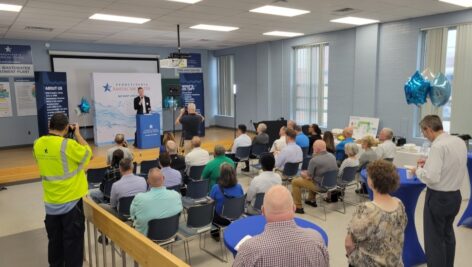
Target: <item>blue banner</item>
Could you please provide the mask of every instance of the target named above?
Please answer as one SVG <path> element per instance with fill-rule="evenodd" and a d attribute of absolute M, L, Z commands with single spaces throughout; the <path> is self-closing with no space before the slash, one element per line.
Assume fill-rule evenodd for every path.
<path fill-rule="evenodd" d="M 33 65 L 32 58 L 31 47 L 26 45 L 0 45 L 0 77 L 33 77 Z"/>
<path fill-rule="evenodd" d="M 68 104 L 67 87 L 66 72 L 35 72 L 36 94 L 36 101 L 38 122 L 39 136 L 42 136 L 48 133 L 49 120 L 54 113 L 62 112 L 69 116 Z"/>
<path fill-rule="evenodd" d="M 186 106 L 190 103 L 195 103 L 197 112 L 204 116 L 205 115 L 204 108 L 204 90 L 203 73 L 188 73 L 180 72 L 181 97 L 181 103 Z M 205 125 L 203 122 L 200 127 L 200 136 L 205 136 Z"/>
<path fill-rule="evenodd" d="M 202 67 L 201 60 L 201 54 L 197 53 L 189 53 L 190 57 L 188 58 L 187 59 L 187 68 L 200 68 Z"/>

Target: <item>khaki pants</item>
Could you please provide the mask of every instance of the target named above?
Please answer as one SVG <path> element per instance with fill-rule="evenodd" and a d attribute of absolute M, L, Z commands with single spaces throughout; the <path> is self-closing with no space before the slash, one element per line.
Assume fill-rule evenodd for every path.
<path fill-rule="evenodd" d="M 299 177 L 300 178 L 293 179 L 292 182 L 292 195 L 294 200 L 294 204 L 295 204 L 297 208 L 303 208 L 302 203 L 301 188 L 305 188 L 307 189 L 309 193 L 308 198 L 309 201 L 315 200 L 316 194 L 314 191 L 319 189 L 319 188 L 314 182 L 312 179 L 306 179 Z"/>

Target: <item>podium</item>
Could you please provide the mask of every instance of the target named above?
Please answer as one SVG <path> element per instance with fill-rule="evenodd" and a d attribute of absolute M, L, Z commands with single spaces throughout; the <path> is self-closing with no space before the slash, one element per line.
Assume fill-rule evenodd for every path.
<path fill-rule="evenodd" d="M 141 149 L 145 149 L 154 148 L 160 147 L 161 143 L 160 139 L 160 116 L 156 112 L 151 114 L 142 114 L 136 115 L 136 127 L 137 147 Z"/>

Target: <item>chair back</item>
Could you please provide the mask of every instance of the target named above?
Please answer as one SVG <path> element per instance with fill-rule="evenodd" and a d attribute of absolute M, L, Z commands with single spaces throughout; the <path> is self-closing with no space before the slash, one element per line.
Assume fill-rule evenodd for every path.
<path fill-rule="evenodd" d="M 231 221 L 233 221 L 239 218 L 243 215 L 244 211 L 245 201 L 245 195 L 242 196 L 237 198 L 231 198 L 225 197 L 224 199 L 222 211 L 221 216 Z"/>
<path fill-rule="evenodd" d="M 181 190 L 181 185 L 179 184 L 174 186 L 168 187 L 166 188 L 169 190 L 173 190 L 179 193 L 181 193 L 180 188 Z"/>
<path fill-rule="evenodd" d="M 332 170 L 334 171 L 329 171 L 324 173 L 323 176 L 321 183 L 321 187 L 328 190 L 336 188 L 337 184 L 337 180 L 338 170 Z"/>
<path fill-rule="evenodd" d="M 187 191 L 186 196 L 192 199 L 199 199 L 207 196 L 209 191 L 209 181 L 208 179 L 204 179 L 202 180 L 190 180 L 187 186 Z"/>
<path fill-rule="evenodd" d="M 87 179 L 88 183 L 94 184 L 101 183 L 103 180 L 104 179 L 107 168 L 108 167 L 103 167 L 105 168 L 88 169 L 87 172 Z"/>
<path fill-rule="evenodd" d="M 113 180 L 104 181 L 103 184 L 103 195 L 108 198 L 110 198 L 112 185 L 117 181 L 113 179 Z"/>
<path fill-rule="evenodd" d="M 251 154 L 257 158 L 261 158 L 259 157 L 264 153 L 268 152 L 268 146 L 269 145 L 265 144 L 255 143 L 257 144 L 253 144 L 252 147 Z"/>
<path fill-rule="evenodd" d="M 244 147 L 237 147 L 236 151 L 235 156 L 239 161 L 242 161 L 249 160 L 249 157 L 251 153 L 251 146 L 248 146 Z"/>
<path fill-rule="evenodd" d="M 359 173 L 367 167 L 367 165 L 371 162 L 365 162 L 365 163 L 359 166 L 357 172 Z"/>
<path fill-rule="evenodd" d="M 304 157 L 303 160 L 301 170 L 307 170 L 309 163 L 312 157 L 311 157 L 308 155 Z"/>
<path fill-rule="evenodd" d="M 192 228 L 200 228 L 211 225 L 211 224 L 213 220 L 215 205 L 215 201 L 211 201 L 211 202 L 200 205 L 192 206 L 187 209 L 187 227 Z"/>
<path fill-rule="evenodd" d="M 265 194 L 266 193 L 257 193 L 256 196 L 253 208 L 258 211 L 260 212 L 262 207 Z"/>
<path fill-rule="evenodd" d="M 191 166 L 189 170 L 189 178 L 192 179 L 196 180 L 200 180 L 201 178 L 202 173 L 206 165 L 202 165 L 198 166 Z"/>
<path fill-rule="evenodd" d="M 133 173 L 136 174 L 137 172 L 137 166 L 138 166 L 137 162 L 133 162 Z"/>
<path fill-rule="evenodd" d="M 394 161 L 394 158 L 384 158 L 385 161 L 392 162 Z"/>
<path fill-rule="evenodd" d="M 295 176 L 298 172 L 299 171 L 299 167 L 300 163 L 294 163 L 288 162 L 284 164 L 283 174 L 284 176 L 289 177 Z"/>
<path fill-rule="evenodd" d="M 118 214 L 126 218 L 130 216 L 130 207 L 132 202 L 134 198 L 134 196 L 130 196 L 128 197 L 123 197 L 119 199 L 118 208 Z"/>
<path fill-rule="evenodd" d="M 157 219 L 153 219 L 148 222 L 148 230 L 147 237 L 155 242 L 161 242 L 166 241 L 175 237 L 178 231 L 179 225 L 180 213 L 166 218 Z"/>
<path fill-rule="evenodd" d="M 343 173 L 341 177 L 341 180 L 343 184 L 348 184 L 354 181 L 355 179 L 356 173 L 358 169 L 357 165 L 352 167 L 345 167 L 343 171 Z"/>
<path fill-rule="evenodd" d="M 141 170 L 140 168 L 140 173 L 143 174 L 148 174 L 148 173 L 151 168 L 158 167 L 158 164 L 156 160 L 150 160 L 148 161 L 142 161 L 140 164 Z"/>

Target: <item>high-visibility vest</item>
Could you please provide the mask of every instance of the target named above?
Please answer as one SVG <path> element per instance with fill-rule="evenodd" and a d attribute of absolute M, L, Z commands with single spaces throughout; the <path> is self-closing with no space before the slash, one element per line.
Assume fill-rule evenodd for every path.
<path fill-rule="evenodd" d="M 62 204 L 79 199 L 88 193 L 88 185 L 86 175 L 84 169 L 88 164 L 92 155 L 92 151 L 89 145 L 82 145 L 75 141 L 75 140 L 52 135 L 48 135 L 39 138 L 34 142 L 33 153 L 39 167 L 44 193 L 44 202 L 52 204 Z"/>

